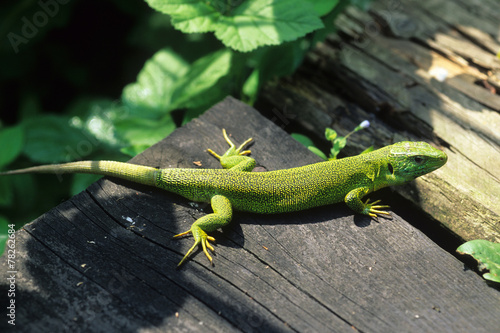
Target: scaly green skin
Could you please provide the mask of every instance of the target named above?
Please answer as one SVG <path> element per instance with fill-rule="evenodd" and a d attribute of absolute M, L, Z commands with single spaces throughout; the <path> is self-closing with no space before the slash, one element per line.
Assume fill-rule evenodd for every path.
<path fill-rule="evenodd" d="M 289 212 L 345 201 L 348 206 L 356 212 L 374 217 L 378 214 L 390 215 L 383 209 L 389 206 L 377 205 L 378 201 L 370 203 L 361 200 L 366 194 L 384 187 L 403 184 L 440 167 L 446 163 L 447 157 L 445 153 L 423 142 L 400 142 L 366 154 L 294 168 L 267 172 L 250 172 L 255 166 L 255 160 L 247 156 L 251 151 L 242 149 L 252 140 L 249 139 L 236 149 L 223 129 L 224 138 L 231 147 L 221 156 L 212 151 L 207 150 L 219 160 L 224 169 L 160 169 L 112 161 L 87 161 L 41 166 L 1 173 L 0 175 L 27 173 L 87 173 L 111 176 L 161 188 L 194 201 L 210 202 L 214 212 L 195 221 L 189 230 L 173 237 L 192 234 L 196 241 L 178 265 L 183 263 L 200 243 L 211 264 L 212 259 L 206 248 L 215 251 L 208 241 L 215 241 L 207 233 L 227 225 L 231 221 L 233 210 L 245 211 L 265 214 Z"/>

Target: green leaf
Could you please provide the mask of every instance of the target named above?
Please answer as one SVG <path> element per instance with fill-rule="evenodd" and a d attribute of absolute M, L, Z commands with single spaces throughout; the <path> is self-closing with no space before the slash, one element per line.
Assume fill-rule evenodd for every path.
<path fill-rule="evenodd" d="M 122 153 L 126 155 L 133 157 L 139 154 L 150 147 L 152 145 L 144 144 L 137 144 L 135 145 L 129 146 L 121 148 L 120 151 Z"/>
<path fill-rule="evenodd" d="M 154 144 L 161 140 L 171 133 L 176 127 L 170 115 L 166 114 L 162 119 L 149 119 L 137 117 L 131 117 L 115 122 L 118 137 L 129 146 L 127 149 L 122 149 L 121 151 L 132 156 L 134 156 Z"/>
<path fill-rule="evenodd" d="M 325 15 L 320 15 L 322 21 L 324 25 L 324 29 L 318 29 L 312 33 L 311 44 L 314 45 L 318 42 L 322 41 L 330 34 L 337 30 L 337 26 L 335 24 L 336 19 L 339 14 L 342 13 L 345 7 L 349 6 L 352 0 L 341 0 L 343 1 L 338 1 L 334 8 L 329 12 Z M 317 12 L 324 11 L 328 8 L 321 8 L 316 10 Z M 320 0 L 316 1 L 319 2 L 323 2 Z"/>
<path fill-rule="evenodd" d="M 172 24 L 181 31 L 189 33 L 214 31 L 217 38 L 221 40 L 225 45 L 238 51 L 247 52 L 264 45 L 276 45 L 299 38 L 310 32 L 324 27 L 314 8 L 308 1 L 300 0 L 260 0 L 239 2 L 237 6 L 226 5 L 216 7 L 217 1 L 211 2 L 187 0 L 146 0 L 151 7 L 172 17 Z"/>
<path fill-rule="evenodd" d="M 346 137 L 337 137 L 337 138 L 334 143 L 334 147 L 338 148 L 339 151 L 345 147 L 347 142 L 347 141 Z"/>
<path fill-rule="evenodd" d="M 169 109 L 190 108 L 198 107 L 202 105 L 209 105 L 218 101 L 228 94 L 226 90 L 217 84 L 220 79 L 229 74 L 231 66 L 232 51 L 225 49 L 219 51 L 209 54 L 199 59 L 192 64 L 186 74 L 176 82 L 172 94 L 172 104 Z"/>
<path fill-rule="evenodd" d="M 345 146 L 347 141 L 346 138 L 347 137 L 337 137 L 333 142 L 333 146 L 330 151 L 330 160 L 335 159 L 340 152 Z"/>
<path fill-rule="evenodd" d="M 32 210 L 34 205 L 35 204 L 40 202 L 40 198 L 37 198 L 38 193 L 38 189 L 35 185 L 35 176 L 32 174 L 25 174 L 23 175 L 17 175 L 9 177 L 0 177 L 0 207 L 4 207 L 8 209 L 20 210 L 17 215 L 21 215 Z"/>
<path fill-rule="evenodd" d="M 189 70 L 189 64 L 174 52 L 168 49 L 164 49 L 157 52 L 152 58 L 147 61 L 138 75 L 137 82 L 127 85 L 124 89 L 122 95 L 122 101 L 131 111 L 146 117 L 165 113 L 167 111 L 172 110 L 171 100 L 175 85 Z"/>
<path fill-rule="evenodd" d="M 204 107 L 192 108 L 189 109 L 184 113 L 182 121 L 181 126 L 183 126 L 193 119 L 198 117 L 206 111 L 206 107 L 202 106 Z"/>
<path fill-rule="evenodd" d="M 328 1 L 322 0 L 306 0 L 309 2 L 313 5 L 314 9 L 319 16 L 323 16 L 331 12 L 338 4 L 340 0 L 326 0 Z"/>
<path fill-rule="evenodd" d="M 10 228 L 9 229 L 9 224 L 8 220 L 4 217 L 0 215 L 0 256 L 3 254 L 6 248 L 6 244 L 9 237 L 9 233 L 8 232 Z"/>
<path fill-rule="evenodd" d="M 257 0 L 253 1 L 245 1 L 232 12 L 233 16 L 221 16 L 214 34 L 227 46 L 242 52 L 247 52 L 264 45 L 277 45 L 287 41 L 291 41 L 303 36 L 310 32 L 323 27 L 321 20 L 318 17 L 313 7 L 305 1 L 301 0 Z"/>
<path fill-rule="evenodd" d="M 71 119 L 71 125 L 76 128 L 85 132 L 87 136 L 97 139 L 96 144 L 100 143 L 104 144 L 105 148 L 112 148 L 113 151 L 120 144 L 116 138 L 114 122 L 127 116 L 129 110 L 123 107 L 119 102 L 108 99 L 97 99 L 81 98 L 73 103 L 66 111 L 73 116 Z"/>
<path fill-rule="evenodd" d="M 102 176 L 97 175 L 85 174 L 76 174 L 74 175 L 73 176 L 73 180 L 71 184 L 71 188 L 70 191 L 71 195 L 75 195 L 83 191 L 84 190 L 93 183 L 102 177 Z"/>
<path fill-rule="evenodd" d="M 325 160 L 328 160 L 328 157 L 320 150 L 316 147 L 314 146 L 309 146 L 308 149 L 312 152 L 319 156 L 320 157 Z"/>
<path fill-rule="evenodd" d="M 220 100 L 228 94 L 223 80 L 229 77 L 231 67 L 232 51 L 225 49 L 211 53 L 199 59 L 190 65 L 170 50 L 165 49 L 156 53 L 145 65 L 138 76 L 137 82 L 129 85 L 123 90 L 122 99 L 127 115 L 114 120 L 117 136 L 126 146 L 121 149 L 121 152 L 134 156 L 171 133 L 177 127 L 169 111 L 186 108 L 192 111 L 187 117 L 193 117 L 199 114 L 199 109 L 204 109 Z"/>
<path fill-rule="evenodd" d="M 24 129 L 20 126 L 14 126 L 12 127 L 4 128 L 0 129 L 0 147 L 2 147 L 0 150 L 0 168 L 8 164 L 17 158 L 22 151 L 24 140 Z"/>
<path fill-rule="evenodd" d="M 185 0 L 146 0 L 149 6 L 160 12 L 170 15 L 172 18 L 172 23 L 176 29 L 183 31 L 181 32 L 190 33 L 214 31 L 214 28 L 221 13 L 217 11 L 217 8 L 211 5 L 209 1 Z"/>
<path fill-rule="evenodd" d="M 6 178 L 9 182 L 9 191 L 8 196 L 12 197 L 10 208 L 20 211 L 20 215 L 24 215 L 31 214 L 35 208 L 40 202 L 45 200 L 46 194 L 47 192 L 51 193 L 54 189 L 48 189 L 43 187 L 41 188 L 37 187 L 36 180 L 36 176 L 33 174 L 25 174 Z M 51 178 L 51 186 L 56 187 L 53 180 L 58 178 Z M 43 190 L 44 195 L 40 196 L 40 190 Z M 39 215 L 38 212 L 35 217 Z M 0 194 L 1 196 L 5 194 Z"/>
<path fill-rule="evenodd" d="M 312 146 L 314 146 L 314 142 L 308 137 L 304 135 L 297 133 L 291 133 L 292 138 L 294 139 L 303 145 L 307 147 Z"/>
<path fill-rule="evenodd" d="M 257 95 L 260 85 L 260 70 L 258 69 L 254 69 L 243 85 L 242 91 L 246 99 L 249 103 L 251 105 L 253 105 L 257 97 Z"/>
<path fill-rule="evenodd" d="M 90 154 L 95 150 L 98 143 L 96 139 L 86 135 L 82 129 L 78 129 L 71 125 L 71 117 L 48 115 L 34 118 L 27 120 L 23 123 L 26 136 L 26 143 L 23 149 L 23 153 L 34 162 L 41 163 L 46 163 L 65 162 L 77 159 L 81 159 Z"/>
<path fill-rule="evenodd" d="M 203 105 L 207 107 L 225 97 L 228 93 L 224 86 L 217 82 L 230 73 L 232 52 L 225 49 L 211 53 L 199 59 L 190 65 L 185 62 L 171 50 L 165 49 L 156 53 L 145 65 L 138 76 L 137 82 L 126 86 L 122 95 L 123 104 L 132 112 L 143 117 L 155 118 L 175 109 L 186 108 L 193 108 Z"/>
<path fill-rule="evenodd" d="M 0 206 L 4 207 L 9 206 L 13 203 L 13 199 L 14 197 L 12 188 L 11 179 L 10 177 L 1 177 L 0 180 Z"/>
<path fill-rule="evenodd" d="M 457 252 L 461 254 L 466 254 L 472 256 L 479 264 L 478 268 L 481 272 L 488 271 L 482 275 L 484 278 L 496 282 L 500 282 L 500 244 L 491 242 L 484 240 L 473 240 L 463 244 L 457 248 Z"/>
<path fill-rule="evenodd" d="M 332 141 L 337 138 L 337 132 L 334 130 L 330 128 L 326 128 L 325 131 L 325 137 L 328 141 Z"/>
<path fill-rule="evenodd" d="M 260 87 L 269 80 L 277 76 L 282 76 L 291 74 L 299 67 L 303 60 L 305 55 L 309 49 L 309 43 L 303 38 L 296 41 L 284 43 L 284 44 L 258 49 L 250 54 L 248 63 L 259 72 L 258 81 L 258 87 Z"/>

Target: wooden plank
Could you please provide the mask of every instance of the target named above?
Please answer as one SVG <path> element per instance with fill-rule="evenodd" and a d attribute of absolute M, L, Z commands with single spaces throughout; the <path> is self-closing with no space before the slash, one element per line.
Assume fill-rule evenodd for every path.
<path fill-rule="evenodd" d="M 346 149 L 348 155 L 358 153 L 371 144 L 381 146 L 406 139 L 433 142 L 444 149 L 449 157 L 448 163 L 436 172 L 417 180 L 412 187 L 400 187 L 395 190 L 441 223 L 444 227 L 465 240 L 482 239 L 500 242 L 500 97 L 495 87 L 495 73 L 500 69 L 500 61 L 491 49 L 500 50 L 500 39 L 497 20 L 493 20 L 491 14 L 499 4 L 483 5 L 444 0 L 403 3 L 376 1 L 368 13 L 351 7 L 336 23 L 341 34 L 331 36 L 327 42 L 318 46 L 298 73 L 294 76 L 269 85 L 264 93 L 264 106 L 287 109 L 289 116 L 320 139 L 325 127 L 330 126 L 345 135 L 364 119 L 369 119 L 374 125 L 368 130 L 351 137 L 352 149 Z M 494 23 L 498 30 L 491 30 Z"/>
<path fill-rule="evenodd" d="M 378 221 L 353 214 L 343 203 L 292 214 L 266 215 L 236 213 L 232 225 L 216 233 L 215 266 L 211 267 L 203 254 L 199 253 L 178 271 L 175 267 L 192 243 L 192 239 L 172 240 L 173 235 L 186 229 L 207 210 L 203 205 L 193 206 L 187 200 L 160 190 L 105 177 L 78 195 L 45 214 L 16 233 L 16 330 L 23 332 L 50 331 L 198 332 L 205 331 L 232 332 L 362 331 L 391 332 L 492 332 L 500 325 L 500 293 L 490 287 L 477 275 L 398 216 Z M 207 146 L 220 153 L 227 148 L 220 130 L 226 128 L 236 142 L 241 142 L 251 136 L 256 139 L 251 151 L 261 169 L 271 170 L 309 164 L 319 159 L 278 128 L 283 124 L 270 122 L 248 106 L 229 98 L 133 159 L 134 163 L 160 167 L 196 167 L 192 161 L 200 161 L 204 167 L 219 167 L 218 162 L 206 153 Z M 3 309 L 9 284 L 5 278 L 9 275 L 5 255 L 0 260 L 2 266 L 0 288 Z M 8 327 L 5 318 L 0 321 L 0 329 L 5 332 Z M 376 192 L 374 197 L 384 198 L 383 192 Z"/>

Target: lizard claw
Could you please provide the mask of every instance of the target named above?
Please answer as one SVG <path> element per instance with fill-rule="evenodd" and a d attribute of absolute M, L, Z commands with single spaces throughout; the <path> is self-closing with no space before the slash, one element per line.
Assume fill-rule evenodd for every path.
<path fill-rule="evenodd" d="M 218 159 L 220 160 L 223 156 L 241 156 L 250 154 L 252 152 L 249 150 L 243 150 L 245 146 L 253 140 L 252 138 L 247 139 L 246 141 L 241 144 L 237 149 L 235 145 L 232 141 L 231 141 L 225 129 L 223 129 L 223 135 L 225 140 L 229 145 L 230 147 L 228 151 L 222 156 L 219 155 L 212 150 L 211 149 L 207 149 L 207 151 Z"/>
<path fill-rule="evenodd" d="M 205 232 L 198 227 L 192 226 L 191 230 L 172 236 L 175 238 L 181 237 L 187 235 L 191 233 L 195 239 L 194 245 L 191 247 L 177 266 L 178 267 L 182 265 L 188 258 L 196 248 L 201 243 L 203 251 L 209 260 L 211 265 L 213 265 L 213 261 L 207 249 L 207 248 L 214 252 L 215 250 L 209 241 L 215 241 L 215 238 L 207 235 Z"/>
<path fill-rule="evenodd" d="M 378 218 L 377 217 L 379 216 L 376 214 L 392 216 L 389 212 L 380 209 L 390 208 L 389 207 L 391 206 L 385 205 L 376 205 L 382 200 L 377 200 L 371 203 L 369 203 L 370 199 L 366 199 L 368 200 L 365 202 L 367 213 L 369 216 Z"/>

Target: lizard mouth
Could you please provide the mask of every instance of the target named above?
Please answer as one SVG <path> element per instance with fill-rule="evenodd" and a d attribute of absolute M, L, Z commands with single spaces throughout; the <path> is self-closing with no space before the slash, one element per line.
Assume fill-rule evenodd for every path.
<path fill-rule="evenodd" d="M 448 160 L 448 156 L 443 152 L 438 150 L 435 155 L 430 158 L 429 159 L 426 163 L 426 167 L 422 169 L 422 171 L 421 175 L 429 173 L 443 166 L 447 161 Z"/>
<path fill-rule="evenodd" d="M 434 170 L 441 167 L 442 166 L 447 162 L 448 158 L 448 157 L 445 152 L 439 151 L 438 155 L 434 162 L 435 162 L 435 168 Z"/>

